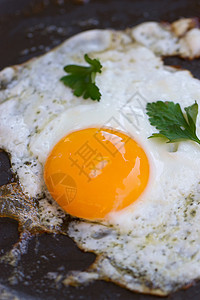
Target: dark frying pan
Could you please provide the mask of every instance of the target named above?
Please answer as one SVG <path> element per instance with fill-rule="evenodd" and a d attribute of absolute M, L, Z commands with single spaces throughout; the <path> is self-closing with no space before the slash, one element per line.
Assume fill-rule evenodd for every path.
<path fill-rule="evenodd" d="M 182 16 L 187 17 L 199 16 L 200 10 L 200 4 L 198 0 L 193 1 L 185 0 L 136 0 L 95 0 L 87 1 L 45 0 L 41 1 L 27 0 L 0 0 L 0 70 L 8 65 L 21 63 L 32 57 L 43 53 L 60 43 L 68 37 L 81 31 L 96 28 L 110 28 L 123 29 L 147 20 L 166 21 L 172 21 Z M 18 265 L 16 280 L 10 284 L 13 267 L 0 263 L 0 299 L 16 299 L 15 296 L 22 300 L 37 299 L 97 299 L 120 299 L 155 300 L 161 298 L 133 293 L 111 283 L 99 281 L 84 287 L 75 288 L 71 287 L 65 288 L 59 281 L 56 288 L 53 279 L 59 269 L 59 274 L 66 274 L 68 270 L 78 270 L 87 268 L 95 259 L 94 254 L 81 252 L 68 237 L 45 234 L 30 238 L 29 244 Z M 18 240 L 17 222 L 7 218 L 0 218 L 0 255 L 11 249 L 12 245 Z M 200 300 L 200 282 L 188 289 L 177 292 L 169 296 L 168 299 L 175 300 L 191 299 Z M 186 61 L 176 58 L 166 58 L 166 63 L 190 69 L 195 76 L 200 78 L 200 60 Z M 0 185 L 5 184 L 13 179 L 10 170 L 9 160 L 4 152 L 0 152 Z M 49 271 L 49 277 L 45 276 Z"/>

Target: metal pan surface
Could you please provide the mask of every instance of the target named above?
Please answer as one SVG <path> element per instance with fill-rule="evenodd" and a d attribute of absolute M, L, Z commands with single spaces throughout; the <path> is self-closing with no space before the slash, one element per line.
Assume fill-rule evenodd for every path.
<path fill-rule="evenodd" d="M 149 0 L 93 0 L 89 1 L 43 0 L 0 0 L 0 70 L 9 65 L 21 63 L 32 57 L 37 56 L 56 46 L 67 38 L 81 31 L 97 28 L 105 28 L 124 29 L 145 21 L 172 21 L 181 17 L 198 17 L 200 13 L 200 4 L 198 0 L 191 1 L 187 0 Z M 95 255 L 81 252 L 68 237 L 45 234 L 30 238 L 28 245 L 18 264 L 16 277 L 18 280 L 12 281 L 11 275 L 14 267 L 0 263 L 0 299 L 16 299 L 37 300 L 46 299 L 50 300 L 57 299 L 71 299 L 80 300 L 88 299 L 103 300 L 108 299 L 125 300 L 155 300 L 160 298 L 155 296 L 143 295 L 131 292 L 111 283 L 99 281 L 86 286 L 76 288 L 72 287 L 65 287 L 58 282 L 57 288 L 53 287 L 54 277 L 58 269 L 61 274 L 66 274 L 68 270 L 78 270 L 87 268 L 95 259 Z M 16 221 L 6 218 L 0 218 L 0 255 L 11 249 L 19 237 Z M 200 78 L 200 60 L 186 61 L 174 57 L 165 59 L 166 64 L 178 65 L 191 71 L 195 77 Z M 171 295 L 166 299 L 175 300 L 191 299 L 200 300 L 200 282 L 188 289 L 179 291 Z M 0 152 L 0 185 L 5 184 L 12 179 L 9 160 L 4 152 Z M 52 275 L 47 277 L 47 272 Z"/>

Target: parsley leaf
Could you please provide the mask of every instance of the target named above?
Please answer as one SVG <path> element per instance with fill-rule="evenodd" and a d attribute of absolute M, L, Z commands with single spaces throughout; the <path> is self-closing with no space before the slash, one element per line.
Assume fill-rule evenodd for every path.
<path fill-rule="evenodd" d="M 147 103 L 146 110 L 149 117 L 150 124 L 156 127 L 157 130 L 159 130 L 159 133 L 155 133 L 148 138 L 159 137 L 166 137 L 169 143 L 175 142 L 184 139 L 188 139 L 196 142 L 200 145 L 200 141 L 196 134 L 196 120 L 198 112 L 198 105 L 196 102 L 192 105 L 184 108 L 186 115 L 184 115 L 179 104 L 179 103 L 158 101 L 153 103 Z"/>
<path fill-rule="evenodd" d="M 87 66 L 72 65 L 68 65 L 64 67 L 64 71 L 70 74 L 65 76 L 60 79 L 65 85 L 73 89 L 73 91 L 74 95 L 78 97 L 83 96 L 84 99 L 92 98 L 90 99 L 99 101 L 101 97 L 101 94 L 98 87 L 96 86 L 95 81 L 96 73 L 101 73 L 102 66 L 98 59 L 91 59 L 86 53 L 84 57 L 85 61 L 91 66 L 85 67 Z"/>

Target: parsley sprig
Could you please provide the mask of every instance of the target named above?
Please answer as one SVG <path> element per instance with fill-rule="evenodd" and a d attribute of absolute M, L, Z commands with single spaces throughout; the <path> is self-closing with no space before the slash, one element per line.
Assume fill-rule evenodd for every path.
<path fill-rule="evenodd" d="M 68 65 L 64 67 L 64 71 L 70 74 L 65 76 L 60 79 L 65 85 L 73 89 L 73 91 L 74 95 L 78 97 L 83 96 L 84 99 L 92 98 L 90 99 L 99 101 L 101 97 L 101 94 L 98 87 L 96 86 L 95 81 L 96 73 L 101 73 L 102 66 L 98 59 L 91 59 L 86 53 L 84 56 L 85 61 L 91 66 Z"/>
<path fill-rule="evenodd" d="M 166 137 L 169 143 L 175 142 L 184 139 L 188 139 L 196 142 L 200 145 L 200 141 L 196 134 L 196 120 L 198 112 L 198 105 L 196 102 L 192 105 L 184 108 L 185 114 L 183 113 L 179 104 L 179 103 L 158 101 L 153 103 L 147 103 L 146 110 L 149 117 L 150 124 L 156 127 L 157 130 L 159 130 L 159 133 L 155 133 L 149 138 L 158 137 Z"/>

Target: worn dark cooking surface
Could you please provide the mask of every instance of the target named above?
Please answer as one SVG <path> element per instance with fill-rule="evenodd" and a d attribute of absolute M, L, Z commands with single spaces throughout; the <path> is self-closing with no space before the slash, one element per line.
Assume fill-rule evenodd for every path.
<path fill-rule="evenodd" d="M 60 43 L 68 37 L 81 31 L 94 28 L 110 28 L 123 29 L 147 20 L 166 21 L 172 21 L 182 16 L 191 17 L 200 15 L 200 1 L 194 1 L 140 0 L 142 1 L 124 0 L 118 1 L 106 0 L 77 1 L 51 0 L 36 1 L 28 0 L 0 0 L 0 69 L 8 65 L 20 63 L 34 56 L 41 54 Z M 93 299 L 97 300 L 104 299 L 127 299 L 148 300 L 159 299 L 158 297 L 136 294 L 123 289 L 113 284 L 100 281 L 86 287 L 74 288 L 66 288 L 61 285 L 56 289 L 51 287 L 52 283 L 51 279 L 47 279 L 45 275 L 48 271 L 53 272 L 60 268 L 60 273 L 64 274 L 69 270 L 84 269 L 92 263 L 95 257 L 92 253 L 82 253 L 68 237 L 43 234 L 35 238 L 31 238 L 26 254 L 22 255 L 17 274 L 19 280 L 13 286 L 9 286 L 7 279 L 11 275 L 12 268 L 4 265 L 0 265 L 0 299 L 14 299 L 15 294 L 21 299 L 84 299 Z M 3 217 L 0 221 L 0 255 L 4 254 L 18 239 L 17 222 Z M 195 76 L 200 78 L 200 59 L 190 62 L 175 58 L 168 58 L 164 61 L 168 64 L 178 65 L 190 69 Z M 178 292 L 168 297 L 172 300 L 194 299 L 192 300 L 200 300 L 200 283 L 187 290 Z M 0 152 L 0 185 L 5 183 L 13 177 L 9 171 L 9 163 L 4 153 Z M 7 290 L 11 296 L 6 296 Z"/>

